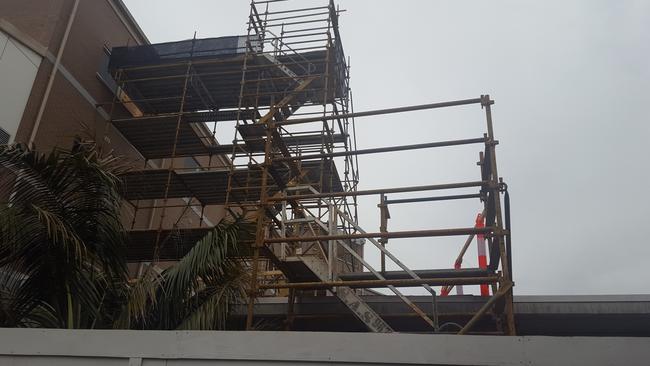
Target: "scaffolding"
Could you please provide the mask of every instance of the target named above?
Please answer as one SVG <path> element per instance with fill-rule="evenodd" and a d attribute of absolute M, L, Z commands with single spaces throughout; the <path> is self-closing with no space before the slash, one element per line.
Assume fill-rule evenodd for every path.
<path fill-rule="evenodd" d="M 247 304 L 246 330 L 255 328 L 255 300 L 262 296 L 287 296 L 289 319 L 296 296 L 333 294 L 372 332 L 393 332 L 393 328 L 362 300 L 368 289 L 384 287 L 397 296 L 434 332 L 442 332 L 441 319 L 447 316 L 437 310 L 435 286 L 491 284 L 493 295 L 459 327 L 461 335 L 470 331 L 479 321 L 493 324 L 494 331 L 514 335 L 509 223 L 503 217 L 501 194 L 508 188 L 498 176 L 491 108 L 493 101 L 486 95 L 473 99 L 361 112 L 353 111 L 349 79 L 349 61 L 345 58 L 338 25 L 339 10 L 333 3 L 320 0 L 300 1 L 314 6 L 294 8 L 289 0 L 251 1 L 246 35 L 113 48 L 109 68 L 116 82 L 115 97 L 111 105 L 111 123 L 146 159 L 143 169 L 126 174 L 124 196 L 133 208 L 129 261 L 179 260 L 215 223 L 210 221 L 226 214 L 253 219 L 257 225 L 249 263 L 251 275 L 250 294 Z M 438 148 L 475 144 L 484 146 L 480 159 L 481 180 L 465 182 L 366 190 L 359 190 L 358 155 Z M 366 117 L 475 104 L 485 110 L 486 133 L 480 138 L 362 149 L 356 147 L 355 121 Z M 486 235 L 489 246 L 490 262 L 488 268 L 411 270 L 385 247 L 389 239 L 450 236 L 468 236 L 466 243 L 476 234 Z M 455 200 L 474 199 L 482 202 L 486 219 L 485 227 L 388 231 L 389 205 Z M 378 232 L 365 232 L 359 225 L 358 196 L 378 196 L 381 222 Z M 425 311 L 410 300 L 399 288 L 420 286 L 432 296 L 432 311 Z M 475 189 L 475 193 L 389 200 L 386 195 L 413 192 L 453 191 Z M 369 244 L 381 252 L 381 267 L 375 268 L 364 259 L 364 247 Z M 155 218 L 146 229 L 136 228 L 138 213 L 145 209 Z M 235 133 L 231 144 L 219 144 L 215 136 L 224 127 Z M 195 215 L 199 225 L 181 225 L 187 214 Z M 386 271 L 387 259 L 399 267 L 399 271 Z"/>

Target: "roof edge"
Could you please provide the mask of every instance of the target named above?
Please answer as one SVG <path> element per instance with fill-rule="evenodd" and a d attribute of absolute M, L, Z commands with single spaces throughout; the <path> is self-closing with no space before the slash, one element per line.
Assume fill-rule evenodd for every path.
<path fill-rule="evenodd" d="M 107 1 L 127 28 L 130 33 L 136 40 L 140 44 L 150 44 L 150 42 L 146 35 L 137 22 L 122 0 L 107 0 Z"/>

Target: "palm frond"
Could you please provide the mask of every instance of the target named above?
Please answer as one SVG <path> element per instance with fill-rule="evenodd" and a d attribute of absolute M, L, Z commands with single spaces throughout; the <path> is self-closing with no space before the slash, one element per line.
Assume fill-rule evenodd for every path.
<path fill-rule="evenodd" d="M 162 287 L 163 279 L 161 275 L 155 270 L 147 270 L 141 277 L 132 281 L 126 289 L 126 293 L 121 304 L 121 310 L 118 317 L 112 327 L 119 329 L 128 329 L 132 328 L 137 324 L 144 328 L 150 326 L 151 311 L 157 306 L 157 296 Z"/>
<path fill-rule="evenodd" d="M 149 268 L 141 278 L 128 283 L 125 255 L 126 236 L 121 217 L 121 183 L 118 176 L 129 168 L 121 158 L 104 153 L 91 141 L 77 141 L 71 151 L 56 149 L 48 154 L 41 154 L 20 145 L 0 146 L 0 280 L 0 326 L 103 328 L 112 327 L 131 328 L 135 327 L 170 329 L 223 329 L 232 303 L 239 302 L 245 296 L 248 282 L 245 264 L 239 259 L 249 247 L 241 243 L 252 238 L 252 224 L 238 220 L 220 223 L 195 245 L 185 257 L 161 273 Z"/>
<path fill-rule="evenodd" d="M 55 213 L 39 207 L 32 203 L 32 207 L 41 223 L 44 227 L 48 239 L 52 245 L 60 245 L 65 247 L 65 252 L 70 256 L 66 259 L 70 262 L 75 261 L 82 261 L 86 251 L 85 245 L 75 232 L 74 228 L 70 227 L 69 223 Z"/>
<path fill-rule="evenodd" d="M 125 239 L 120 214 L 120 183 L 118 175 L 122 170 L 117 157 L 104 157 L 94 144 L 79 144 L 69 151 L 55 149 L 48 154 L 42 154 L 21 145 L 0 146 L 0 198 L 0 266 L 7 274 L 7 287 L 12 292 L 11 300 L 6 305 L 13 314 L 1 325 L 12 326 L 20 325 L 22 319 L 28 319 L 31 327 L 37 323 L 36 319 L 46 320 L 50 318 L 34 317 L 34 310 L 43 315 L 46 308 L 57 317 L 59 326 L 82 327 L 97 324 L 98 319 L 109 319 L 105 315 L 106 294 L 120 292 L 116 287 L 126 283 L 126 263 L 124 257 Z"/>
<path fill-rule="evenodd" d="M 177 263 L 163 272 L 164 285 L 161 290 L 163 301 L 159 301 L 158 308 L 160 327 L 164 329 L 174 329 L 180 327 L 198 326 L 198 329 L 217 329 L 225 324 L 224 320 L 229 310 L 228 305 L 238 296 L 245 292 L 247 281 L 242 280 L 244 276 L 243 263 L 237 259 L 241 248 L 240 237 L 250 235 L 251 224 L 239 221 L 232 222 L 222 221 L 202 239 Z"/>
<path fill-rule="evenodd" d="M 188 330 L 214 330 L 225 329 L 231 305 L 238 302 L 246 296 L 246 289 L 248 285 L 248 277 L 241 266 L 230 266 L 231 270 L 215 284 L 208 284 L 204 290 L 194 296 L 200 301 L 192 301 L 195 299 L 190 299 L 189 304 L 196 304 L 188 311 L 188 315 L 178 324 L 177 329 Z"/>

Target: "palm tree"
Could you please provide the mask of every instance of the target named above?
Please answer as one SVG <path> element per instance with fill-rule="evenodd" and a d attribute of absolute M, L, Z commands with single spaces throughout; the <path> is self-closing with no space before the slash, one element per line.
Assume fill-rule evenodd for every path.
<path fill-rule="evenodd" d="M 248 283 L 244 263 L 240 258 L 246 253 L 239 247 L 252 236 L 252 224 L 236 219 L 220 223 L 195 245 L 191 251 L 175 265 L 159 273 L 152 265 L 141 278 L 129 282 L 124 254 L 128 238 L 121 222 L 120 174 L 127 170 L 123 159 L 109 155 L 104 156 L 94 143 L 77 141 L 70 151 L 56 149 L 45 156 L 22 145 L 0 146 L 0 261 L 0 326 L 8 327 L 21 326 L 45 327 L 88 328 L 190 329 L 224 329 L 230 305 L 244 297 Z"/>
<path fill-rule="evenodd" d="M 249 279 L 242 256 L 246 254 L 245 249 L 249 247 L 245 244 L 252 239 L 253 224 L 240 220 L 231 221 L 225 220 L 216 226 L 204 237 L 177 263 L 158 274 L 150 266 L 139 281 L 133 284 L 130 300 L 126 303 L 131 307 L 124 314 L 131 319 L 130 324 L 122 322 L 121 327 L 128 327 L 146 329 L 171 329 L 202 330 L 225 329 L 231 304 L 240 302 L 246 297 Z"/>
<path fill-rule="evenodd" d="M 122 292 L 127 279 L 126 263 L 124 258 L 125 238 L 120 216 L 119 175 L 125 168 L 117 157 L 103 156 L 94 143 L 77 142 L 70 151 L 55 149 L 49 154 L 40 154 L 22 145 L 0 146 L 0 198 L 3 202 L 0 206 L 0 254 L 1 302 L 0 325 L 5 326 L 43 326 L 73 328 L 89 328 L 110 325 L 116 315 L 114 306 L 108 300 Z"/>

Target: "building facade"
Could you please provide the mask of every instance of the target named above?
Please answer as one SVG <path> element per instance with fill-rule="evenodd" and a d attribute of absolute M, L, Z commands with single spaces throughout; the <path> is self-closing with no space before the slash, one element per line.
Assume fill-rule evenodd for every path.
<path fill-rule="evenodd" d="M 111 48 L 119 46 L 136 46 L 150 43 L 121 0 L 82 1 L 78 0 L 4 0 L 0 5 L 0 143 L 23 143 L 35 147 L 38 151 L 47 152 L 56 147 L 69 148 L 76 137 L 93 139 L 102 145 L 104 151 L 119 155 L 135 167 L 164 167 L 168 162 L 163 159 L 147 160 L 114 128 L 107 123 L 113 114 L 133 115 L 134 111 L 120 105 L 120 110 L 111 110 L 115 96 L 115 84 L 108 73 L 108 63 Z M 202 213 L 195 209 L 184 211 L 180 208 L 170 208 L 163 227 L 197 225 L 199 216 L 204 215 L 204 222 L 216 223 L 223 214 L 217 207 Z M 124 204 L 124 224 L 130 229 L 147 229 L 160 227 L 161 214 L 154 209 L 137 209 L 137 217 L 132 206 Z M 156 207 L 156 201 L 142 202 L 142 206 Z"/>

